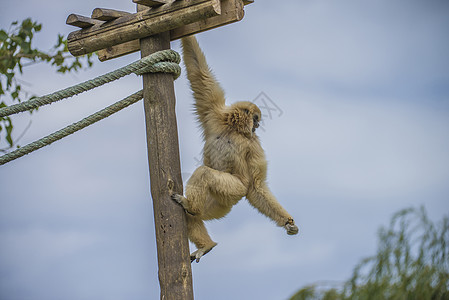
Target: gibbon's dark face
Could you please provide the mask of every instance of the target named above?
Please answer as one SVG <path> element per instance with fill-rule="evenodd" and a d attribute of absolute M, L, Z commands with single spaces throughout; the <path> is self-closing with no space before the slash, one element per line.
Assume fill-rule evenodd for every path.
<path fill-rule="evenodd" d="M 229 126 L 238 132 L 247 135 L 252 135 L 260 125 L 258 124 L 261 120 L 261 112 L 259 108 L 253 103 L 244 101 L 246 102 L 238 102 L 232 105 L 228 114 L 227 123 Z"/>
<path fill-rule="evenodd" d="M 255 129 L 259 127 L 259 123 L 261 116 L 260 118 L 260 114 L 256 113 L 254 113 L 253 116 L 253 125 L 252 132 L 254 132 L 257 130 Z"/>

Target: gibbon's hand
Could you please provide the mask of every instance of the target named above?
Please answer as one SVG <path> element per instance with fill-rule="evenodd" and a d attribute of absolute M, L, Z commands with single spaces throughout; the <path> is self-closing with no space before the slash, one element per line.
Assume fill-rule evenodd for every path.
<path fill-rule="evenodd" d="M 287 234 L 290 235 L 294 235 L 298 234 L 299 230 L 299 228 L 294 224 L 294 220 L 291 218 L 289 218 L 285 226 L 283 227 L 287 230 Z"/>

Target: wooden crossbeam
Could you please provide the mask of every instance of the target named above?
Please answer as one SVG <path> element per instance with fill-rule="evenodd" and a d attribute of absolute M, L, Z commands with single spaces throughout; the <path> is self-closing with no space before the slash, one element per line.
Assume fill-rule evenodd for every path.
<path fill-rule="evenodd" d="M 140 44 L 139 40 L 134 40 L 128 42 L 108 47 L 104 49 L 97 51 L 97 54 L 100 61 L 104 61 L 119 57 L 139 51 L 140 51 Z"/>
<path fill-rule="evenodd" d="M 244 8 L 243 10 L 244 1 L 240 0 L 221 0 L 221 14 L 217 16 L 202 20 L 171 30 L 170 34 L 170 38 L 172 41 L 183 37 L 201 32 L 238 21 L 242 19 L 244 15 Z M 140 50 L 140 45 L 139 40 L 135 40 L 110 47 L 98 51 L 97 53 L 100 61 L 104 61 L 126 55 Z"/>
<path fill-rule="evenodd" d="M 142 5 L 149 7 L 157 7 L 162 5 L 168 3 L 168 1 L 162 0 L 133 0 L 134 3 Z"/>
<path fill-rule="evenodd" d="M 179 27 L 207 18 L 219 15 L 221 12 L 220 0 L 184 0 L 182 1 L 175 1 L 155 8 L 151 8 L 134 14 L 126 15 L 105 23 L 97 24 L 85 29 L 73 32 L 68 35 L 68 48 L 71 54 L 78 56 L 100 50 L 115 45 L 127 42 L 170 30 Z M 97 23 L 102 21 L 95 20 Z"/>
<path fill-rule="evenodd" d="M 104 22 L 79 15 L 75 14 L 70 14 L 66 20 L 66 24 L 77 27 L 82 28 L 87 28 L 91 27 L 95 25 L 100 25 L 104 23 Z"/>
<path fill-rule="evenodd" d="M 92 13 L 91 18 L 94 19 L 104 21 L 109 21 L 114 20 L 121 17 L 126 16 L 132 14 L 127 12 L 110 9 L 99 8 L 95 8 Z"/>
<path fill-rule="evenodd" d="M 217 16 L 205 19 L 176 28 L 170 31 L 171 40 L 175 40 L 190 35 L 198 33 L 235 22 L 242 20 L 244 16 L 244 6 L 242 0 L 221 0 L 221 14 Z"/>

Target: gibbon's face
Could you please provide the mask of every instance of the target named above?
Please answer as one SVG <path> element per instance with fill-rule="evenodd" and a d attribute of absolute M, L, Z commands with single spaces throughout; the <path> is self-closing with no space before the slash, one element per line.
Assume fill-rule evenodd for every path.
<path fill-rule="evenodd" d="M 226 123 L 233 129 L 240 133 L 250 136 L 254 133 L 259 126 L 259 123 L 261 119 L 261 112 L 259 108 L 254 103 L 243 101 L 245 102 L 238 102 L 230 106 L 230 110 L 227 114 L 227 118 Z"/>

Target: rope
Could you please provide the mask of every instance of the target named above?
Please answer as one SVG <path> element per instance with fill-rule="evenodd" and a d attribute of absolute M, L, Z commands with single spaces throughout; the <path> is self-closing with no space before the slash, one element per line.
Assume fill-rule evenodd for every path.
<path fill-rule="evenodd" d="M 63 99 L 74 96 L 116 80 L 132 73 L 139 75 L 150 72 L 161 72 L 174 74 L 175 79 L 179 77 L 181 71 L 179 66 L 180 58 L 179 54 L 170 49 L 168 50 L 163 50 L 152 54 L 135 62 L 121 68 L 65 89 L 40 97 L 35 98 L 28 101 L 13 105 L 4 108 L 0 108 L 0 117 L 3 117 L 44 106 Z"/>
<path fill-rule="evenodd" d="M 0 165 L 2 165 L 39 149 L 76 132 L 105 118 L 137 102 L 143 98 L 143 91 L 141 90 L 95 113 L 81 120 L 55 132 L 47 136 L 9 153 L 0 157 Z"/>
<path fill-rule="evenodd" d="M 36 98 L 25 102 L 0 109 L 0 117 L 3 117 L 29 110 L 61 100 L 84 92 L 133 73 L 140 75 L 151 72 L 152 73 L 159 72 L 168 73 L 172 73 L 175 79 L 179 77 L 181 70 L 179 66 L 180 58 L 179 54 L 172 50 L 163 50 L 150 55 L 126 66 L 93 79 L 48 95 Z M 81 120 L 36 141 L 0 157 L 0 165 L 3 165 L 13 160 L 39 149 L 78 131 L 103 119 L 137 102 L 143 98 L 143 91 L 141 90 L 91 115 Z"/>

